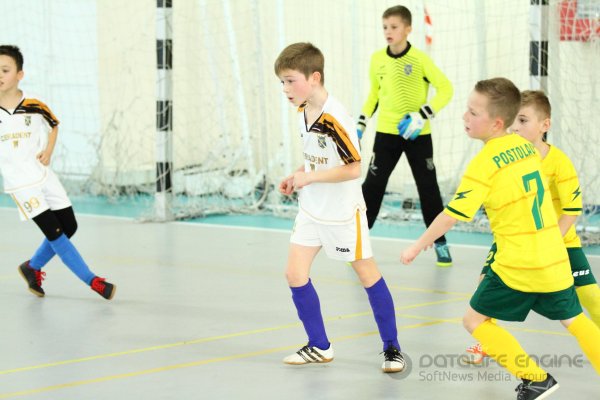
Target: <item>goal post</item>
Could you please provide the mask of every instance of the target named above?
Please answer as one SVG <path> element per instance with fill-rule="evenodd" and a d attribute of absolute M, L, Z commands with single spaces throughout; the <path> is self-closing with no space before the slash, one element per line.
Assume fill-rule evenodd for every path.
<path fill-rule="evenodd" d="M 397 2 L 345 0 L 291 2 L 283 0 L 168 0 L 123 2 L 118 0 L 35 0 L 39 7 L 14 7 L 4 10 L 3 42 L 20 45 L 25 55 L 25 91 L 41 94 L 62 122 L 52 166 L 73 193 L 120 198 L 139 195 L 150 202 L 145 218 L 156 220 L 181 219 L 219 213 L 268 213 L 288 216 L 295 212 L 295 203 L 277 193 L 278 181 L 302 163 L 301 141 L 298 136 L 296 112 L 282 95 L 280 82 L 273 72 L 273 62 L 281 50 L 291 42 L 311 41 L 325 53 L 325 87 L 357 117 L 369 91 L 368 70 L 371 53 L 385 46 L 381 23 L 382 12 Z M 600 65 L 598 0 L 538 0 L 546 10 L 533 20 L 532 1 L 506 0 L 501 5 L 484 0 L 407 0 L 404 4 L 414 13 L 410 43 L 426 51 L 454 85 L 454 97 L 432 122 L 435 164 L 444 202 L 455 192 L 458 178 L 481 145 L 465 137 L 462 119 L 468 95 L 478 80 L 498 76 L 510 78 L 520 89 L 544 88 L 550 97 L 553 113 L 549 141 L 562 149 L 574 161 L 581 183 L 585 212 L 577 221 L 589 244 L 600 243 L 600 159 L 595 155 L 600 147 L 599 118 L 600 79 L 596 66 Z M 412 174 L 403 156 L 390 179 L 381 214 L 381 223 L 402 224 L 420 221 L 419 203 Z M 172 69 L 157 67 L 157 38 L 166 27 L 159 24 L 157 4 L 170 5 L 170 44 Z M 375 120 L 370 122 L 360 145 L 364 165 L 371 157 Z M 487 230 L 483 214 L 478 222 L 460 229 Z M 540 37 L 533 37 L 535 23 Z"/>

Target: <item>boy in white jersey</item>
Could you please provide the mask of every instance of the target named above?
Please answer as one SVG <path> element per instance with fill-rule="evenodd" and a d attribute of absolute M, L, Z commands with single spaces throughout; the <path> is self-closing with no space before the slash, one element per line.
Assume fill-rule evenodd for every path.
<path fill-rule="evenodd" d="M 332 361 L 334 353 L 326 334 L 318 296 L 309 276 L 311 265 L 317 253 L 322 247 L 330 258 L 351 262 L 367 293 L 383 343 L 384 361 L 382 367 L 383 372 L 401 372 L 406 366 L 398 344 L 394 305 L 391 294 L 372 257 L 364 202 L 359 181 L 361 169 L 358 139 L 352 119 L 340 103 L 324 89 L 324 58 L 319 49 L 309 43 L 295 43 L 284 49 L 275 62 L 274 68 L 283 85 L 283 92 L 291 103 L 298 107 L 298 115 L 304 152 L 304 164 L 280 183 L 279 189 L 282 194 L 288 195 L 299 190 L 299 210 L 291 237 L 286 274 L 293 300 L 308 337 L 308 344 L 283 360 L 288 364 L 324 363 Z"/>
<path fill-rule="evenodd" d="M 45 275 L 42 269 L 55 254 L 85 283 L 106 299 L 112 299 L 117 287 L 92 273 L 69 239 L 76 231 L 77 225 L 70 200 L 57 177 L 49 167 L 57 136 L 59 121 L 45 104 L 36 97 L 26 96 L 19 88 L 19 83 L 23 77 L 23 57 L 18 47 L 9 45 L 0 45 L 0 169 L 2 173 L 5 192 L 11 195 L 17 206 L 22 220 L 32 219 L 42 231 L 46 238 L 31 259 L 21 264 L 18 269 L 28 285 L 31 292 L 39 297 L 43 297 L 45 293 L 41 286 Z"/>
<path fill-rule="evenodd" d="M 575 230 L 574 223 L 578 215 L 582 214 L 582 195 L 576 171 L 569 157 L 555 146 L 546 143 L 546 137 L 551 125 L 551 106 L 548 98 L 543 91 L 528 90 L 521 93 L 521 107 L 511 129 L 532 143 L 542 158 L 542 168 L 544 174 L 547 178 L 554 209 L 567 251 L 576 289 L 577 295 L 581 304 L 588 312 L 593 322 L 600 327 L 600 291 L 590 265 L 582 249 L 580 240 Z M 480 364 L 487 355 L 481 345 L 477 343 L 467 349 L 466 361 L 475 364 Z M 486 275 L 490 267 L 486 264 L 481 272 L 480 281 Z"/>

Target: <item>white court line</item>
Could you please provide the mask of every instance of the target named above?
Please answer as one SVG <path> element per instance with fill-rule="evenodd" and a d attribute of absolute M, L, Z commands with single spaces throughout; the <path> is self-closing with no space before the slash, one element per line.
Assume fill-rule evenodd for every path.
<path fill-rule="evenodd" d="M 210 228 L 231 229 L 253 231 L 258 231 L 276 233 L 283 233 L 290 234 L 292 230 L 274 228 L 242 226 L 236 225 L 218 224 L 187 221 L 172 221 L 171 224 L 190 226 L 194 227 L 195 226 L 205 228 L 212 227 Z M 123 220 L 136 222 L 138 220 L 132 217 L 112 216 L 94 214 L 82 213 L 77 212 L 75 216 L 82 216 L 91 218 Z M 404 243 L 412 243 L 416 239 L 391 238 L 375 236 L 370 236 L 371 240 L 376 241 Z M 483 245 L 476 245 L 455 243 L 451 243 L 451 247 L 454 248 L 489 249 L 489 246 Z M 586 253 L 586 257 L 596 259 L 596 258 L 600 259 L 600 255 L 590 254 Z M 7 211 L 11 209 L 4 207 L 0 207 L 0 210 Z M 151 221 L 139 222 L 140 223 L 151 223 Z M 159 224 L 164 222 L 155 222 Z M 460 232 L 463 233 L 470 233 L 468 232 Z"/>

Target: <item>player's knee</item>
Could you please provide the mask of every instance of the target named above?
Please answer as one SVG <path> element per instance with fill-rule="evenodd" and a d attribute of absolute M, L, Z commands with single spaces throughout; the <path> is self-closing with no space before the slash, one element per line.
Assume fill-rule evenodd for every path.
<path fill-rule="evenodd" d="M 56 240 L 64 233 L 62 229 L 60 228 L 55 228 L 57 229 L 43 231 L 47 240 L 52 241 Z"/>
<path fill-rule="evenodd" d="M 463 327 L 470 333 L 471 333 L 476 329 L 479 324 L 479 321 L 478 321 L 468 314 L 467 314 L 463 316 Z"/>
<path fill-rule="evenodd" d="M 353 267 L 359 279 L 365 288 L 368 288 L 372 286 L 380 280 L 382 276 L 373 258 L 369 258 L 367 259 L 357 260 L 352 263 L 352 267 Z"/>
<path fill-rule="evenodd" d="M 299 272 L 288 269 L 285 274 L 285 275 L 287 282 L 290 287 L 297 287 L 304 286 L 308 281 L 308 277 L 304 274 L 299 273 Z"/>
<path fill-rule="evenodd" d="M 69 226 L 65 226 L 64 225 L 63 230 L 66 236 L 70 238 L 74 235 L 77 230 L 78 226 L 76 221 L 74 219 L 71 224 Z"/>

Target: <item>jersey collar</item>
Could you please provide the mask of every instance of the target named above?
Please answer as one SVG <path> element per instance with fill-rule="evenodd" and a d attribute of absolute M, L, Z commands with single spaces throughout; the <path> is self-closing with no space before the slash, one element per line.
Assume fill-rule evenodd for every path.
<path fill-rule="evenodd" d="M 22 90 L 21 89 L 22 95 L 21 99 L 20 101 L 14 109 L 12 113 L 8 110 L 0 106 L 0 110 L 2 110 L 8 114 L 11 115 L 13 115 L 16 110 L 22 105 L 25 99 L 25 92 Z"/>
<path fill-rule="evenodd" d="M 411 46 L 410 42 L 407 42 L 407 47 L 401 53 L 397 54 L 393 54 L 391 51 L 389 45 L 386 49 L 386 53 L 389 57 L 393 58 L 397 58 L 396 59 L 404 56 L 410 50 L 412 46 Z"/>

